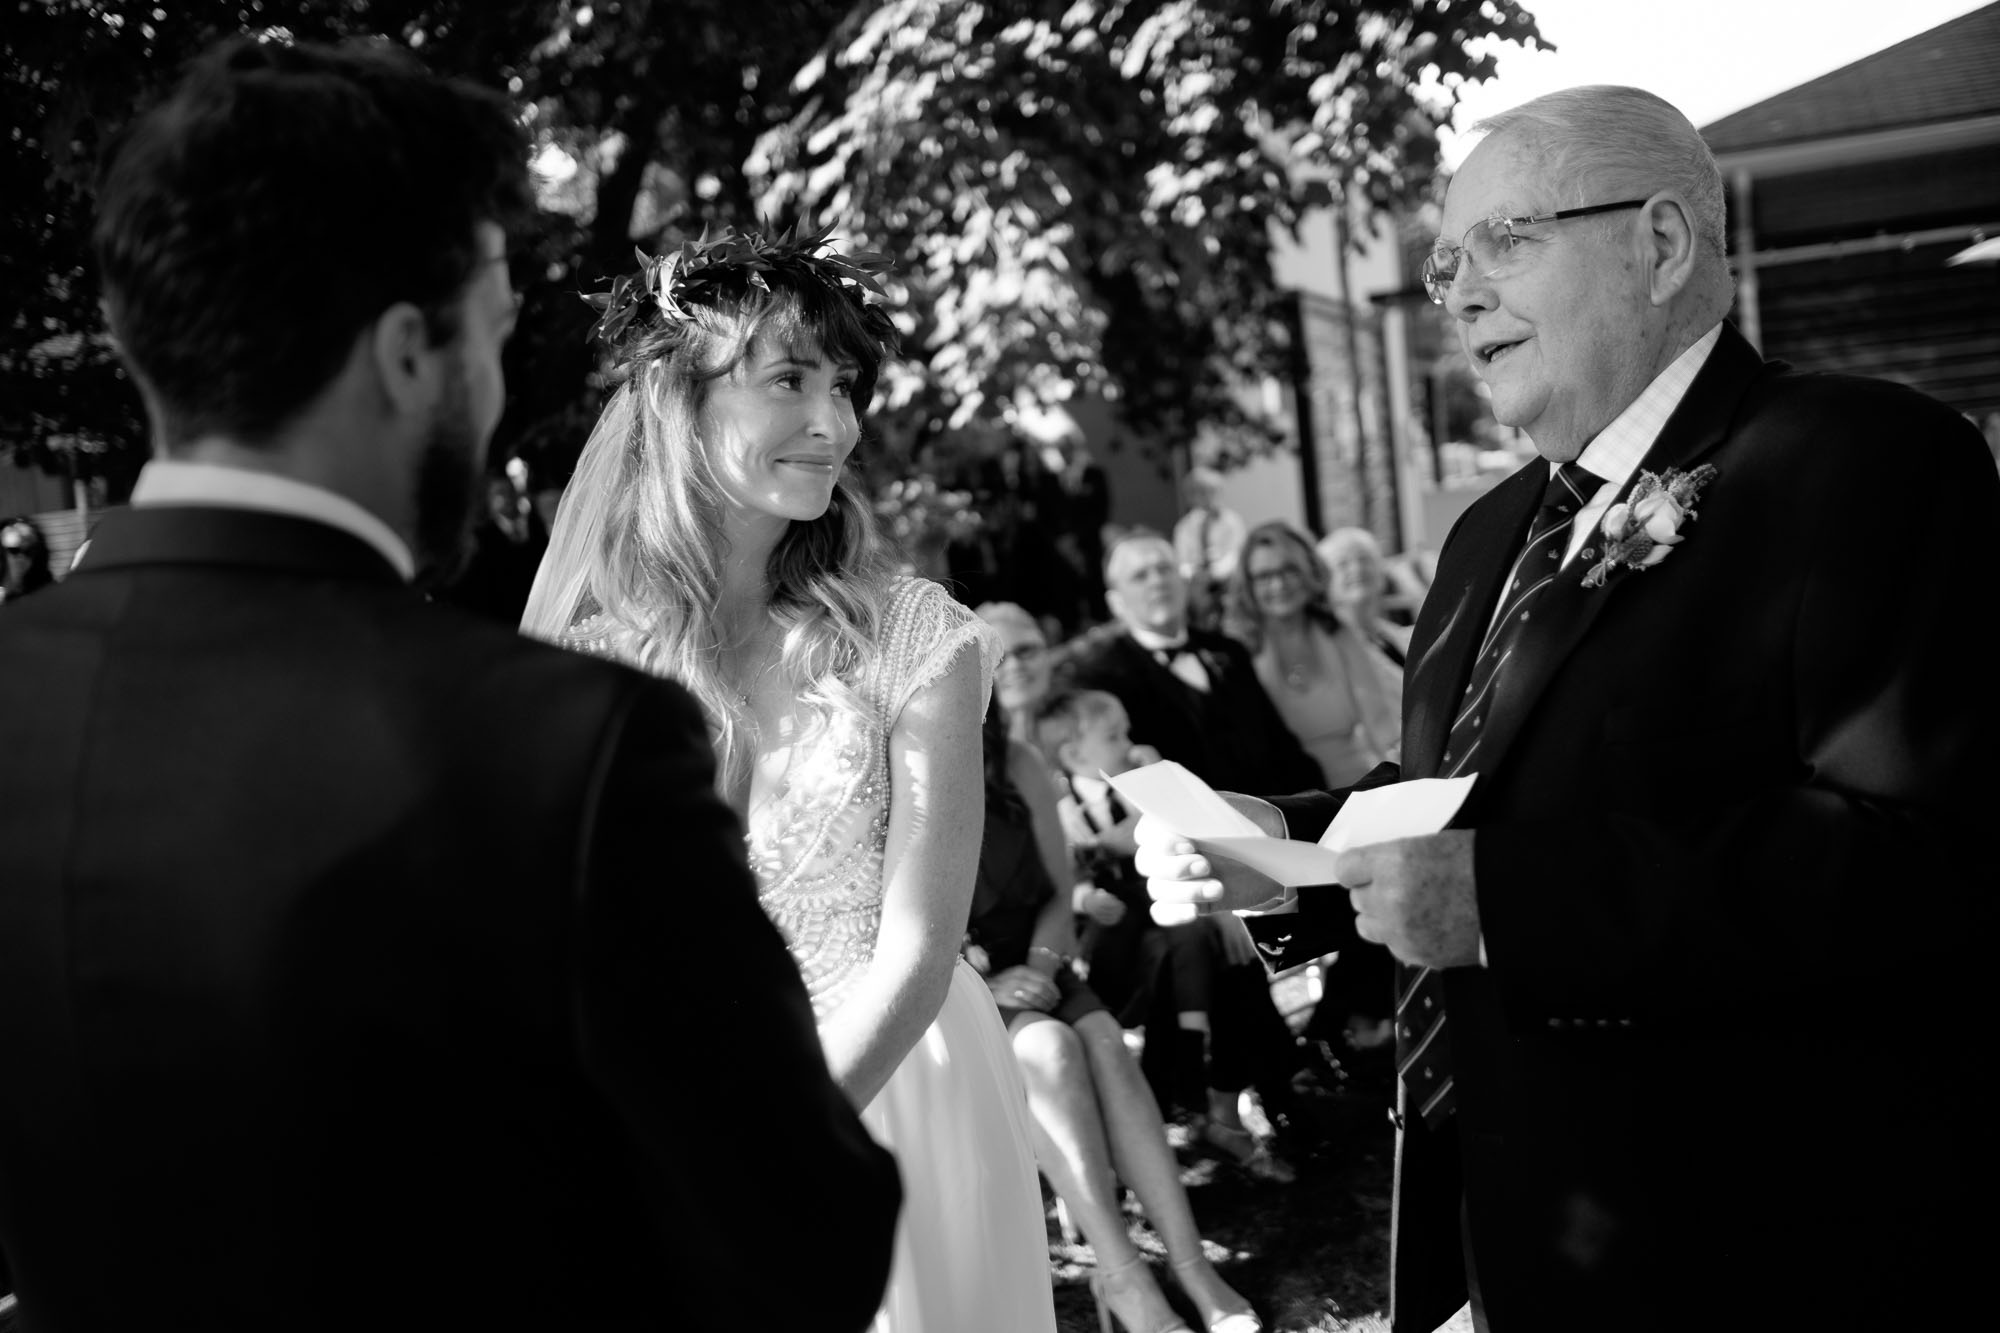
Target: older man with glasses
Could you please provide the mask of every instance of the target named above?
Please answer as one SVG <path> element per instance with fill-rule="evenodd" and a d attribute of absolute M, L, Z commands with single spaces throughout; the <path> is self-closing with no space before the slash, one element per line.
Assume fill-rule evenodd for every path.
<path fill-rule="evenodd" d="M 1448 311 L 1499 420 L 1527 432 L 1542 456 L 1473 505 L 1447 542 L 1410 646 L 1401 760 L 1357 783 L 1478 775 L 1452 830 L 1344 852 L 1337 891 L 1306 892 L 1256 928 L 1287 939 L 1276 966 L 1360 933 L 1400 959 L 1397 1036 L 1402 1092 L 1393 1267 L 1396 1331 L 1430 1330 L 1469 1298 L 1476 1327 L 1496 1330 L 1953 1327 L 1971 1323 L 1992 1195 L 1993 1149 L 1974 1091 L 1990 1083 L 1991 990 L 1959 960 L 1993 938 L 1991 872 L 1981 826 L 1996 805 L 1996 718 L 1984 661 L 1965 644 L 1967 621 L 1988 604 L 2000 489 L 1977 432 L 1945 406 L 1892 383 L 1795 373 L 1764 359 L 1725 318 L 1732 300 L 1720 174 L 1696 131 L 1671 105 L 1637 89 L 1594 86 L 1552 94 L 1496 118 L 1453 181 L 1424 284 Z M 1226 905 L 1267 898 L 1272 888 L 1142 820 L 1140 862 L 1156 899 Z M 1274 834 L 1318 838 L 1345 792 L 1239 803 Z"/>

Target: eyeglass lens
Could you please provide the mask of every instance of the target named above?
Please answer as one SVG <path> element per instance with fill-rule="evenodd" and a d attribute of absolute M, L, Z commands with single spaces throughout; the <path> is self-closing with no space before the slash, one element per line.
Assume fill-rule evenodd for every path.
<path fill-rule="evenodd" d="M 1469 259 L 1477 272 L 1489 272 L 1497 267 L 1507 251 L 1512 228 L 1508 219 L 1482 219 L 1468 229 L 1458 247 L 1440 240 L 1426 258 L 1420 276 L 1432 301 L 1443 302 L 1444 294 L 1456 277 L 1460 264 Z"/>

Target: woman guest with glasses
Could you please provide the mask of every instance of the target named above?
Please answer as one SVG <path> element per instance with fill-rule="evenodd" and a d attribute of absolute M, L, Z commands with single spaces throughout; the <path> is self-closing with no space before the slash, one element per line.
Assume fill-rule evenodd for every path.
<path fill-rule="evenodd" d="M 1305 537 L 1285 523 L 1274 521 L 1258 525 L 1246 538 L 1242 559 L 1226 593 L 1226 628 L 1252 651 L 1256 672 L 1284 722 L 1319 766 L 1329 790 L 1350 785 L 1382 761 L 1396 759 L 1400 748 L 1401 669 L 1371 638 L 1377 619 L 1358 626 L 1344 623 L 1329 600 L 1329 575 Z"/>
<path fill-rule="evenodd" d="M 1251 649 L 1257 674 L 1288 728 L 1320 767 L 1328 790 L 1349 786 L 1379 764 L 1400 756 L 1402 657 L 1408 635 L 1381 617 L 1382 573 L 1378 545 L 1364 529 L 1342 529 L 1325 539 L 1326 565 L 1301 533 L 1275 520 L 1252 529 L 1225 597 L 1225 626 Z M 1325 990 L 1307 1030 L 1307 1036 L 1362 1052 L 1382 1048 L 1392 1037 L 1393 983 L 1388 954 L 1379 948 L 1363 946 L 1345 951 L 1325 976 Z"/>

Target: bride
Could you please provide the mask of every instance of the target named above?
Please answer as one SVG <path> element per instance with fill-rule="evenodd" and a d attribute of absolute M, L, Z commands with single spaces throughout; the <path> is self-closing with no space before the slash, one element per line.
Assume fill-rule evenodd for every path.
<path fill-rule="evenodd" d="M 614 348 L 624 380 L 593 432 L 565 495 L 523 621 L 523 631 L 679 679 L 706 704 L 725 797 L 743 819 L 763 906 L 786 936 L 809 988 L 828 1065 L 874 1134 L 898 1155 L 906 1197 L 878 1333 L 1013 1333 L 1054 1328 L 1046 1238 L 1020 1080 L 989 989 L 958 957 L 973 889 L 984 803 L 979 730 L 997 650 L 987 629 L 932 582 L 892 576 L 871 512 L 846 466 L 894 328 L 876 300 L 879 257 L 825 253 L 825 234 L 767 238 L 732 232 L 658 259 L 612 286 L 596 331 Z M 675 883 L 667 848 L 660 891 L 688 895 L 689 948 L 729 947 L 699 934 L 701 885 Z M 838 1227 L 839 1200 L 810 1200 Z"/>

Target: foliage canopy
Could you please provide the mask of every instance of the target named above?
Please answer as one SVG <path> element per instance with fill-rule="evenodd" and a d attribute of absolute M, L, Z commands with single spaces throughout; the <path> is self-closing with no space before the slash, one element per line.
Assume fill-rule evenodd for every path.
<path fill-rule="evenodd" d="M 1496 42 L 1539 42 L 1531 17 L 1509 0 L 607 0 L 50 0 L 22 6 L 2 39 L 7 140 L 0 150 L 0 440 L 20 458 L 59 472 L 128 476 L 145 452 L 143 414 L 102 327 L 87 250 L 93 170 L 118 126 L 166 87 L 186 60 L 224 34 L 247 31 L 311 41 L 380 34 L 413 46 L 436 68 L 508 88 L 533 136 L 544 210 L 536 234 L 519 239 L 523 314 L 508 356 L 510 407 L 495 446 L 559 477 L 586 436 L 600 397 L 582 294 L 629 267 L 634 242 L 657 251 L 720 223 L 833 224 L 845 247 L 894 255 L 907 361 L 878 399 L 891 469 L 923 440 L 1010 424 L 1022 407 L 1091 389 L 1118 399 L 1131 424 L 1182 441 L 1200 424 L 1258 431 L 1231 391 L 1248 375 L 1282 371 L 1289 344 L 1269 260 L 1272 233 L 1342 196 L 1388 210 L 1425 194 L 1437 168 L 1436 135 L 1463 81 L 1491 76 Z"/>

